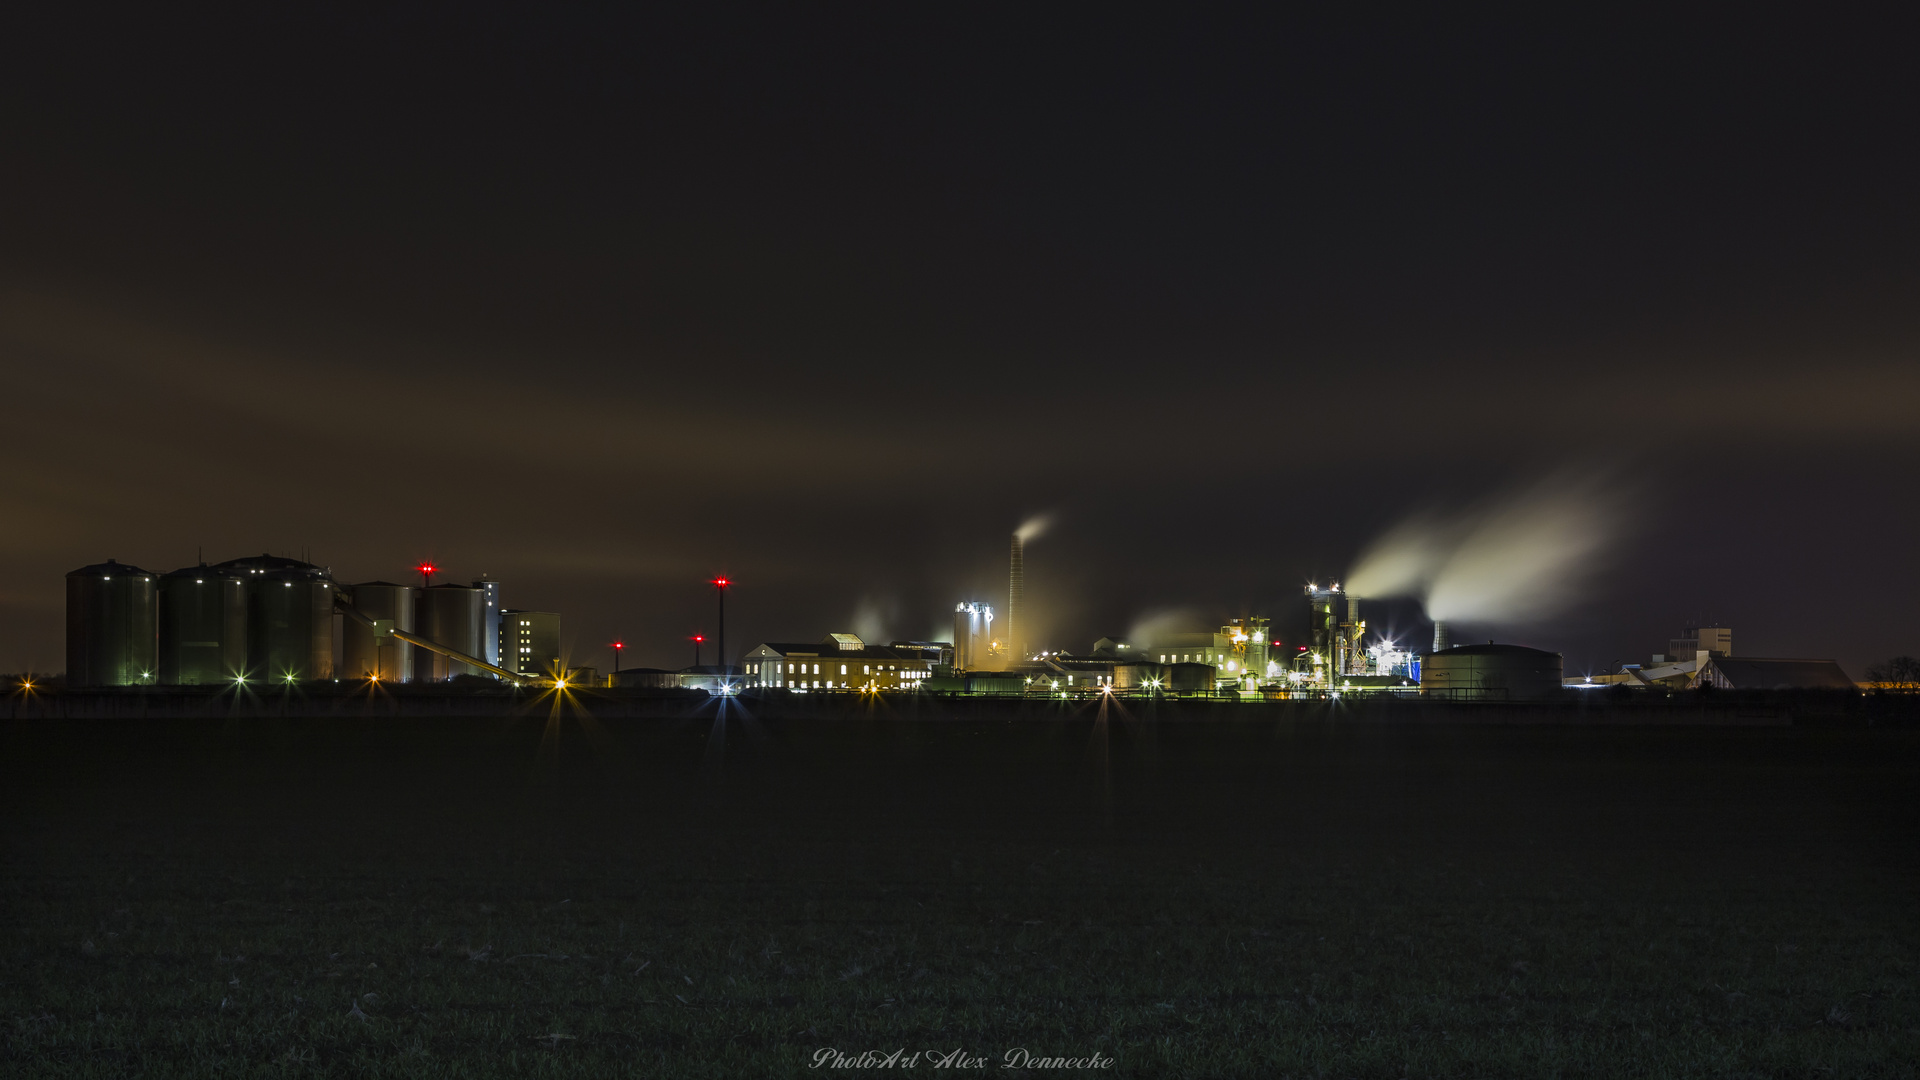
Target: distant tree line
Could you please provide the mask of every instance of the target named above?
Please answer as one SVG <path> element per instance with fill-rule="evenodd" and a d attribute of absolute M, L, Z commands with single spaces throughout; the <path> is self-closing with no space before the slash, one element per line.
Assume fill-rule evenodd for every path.
<path fill-rule="evenodd" d="M 1920 660 L 1910 656 L 1899 656 L 1866 668 L 1866 681 L 1873 684 L 1880 690 L 1908 693 L 1920 692 Z"/>

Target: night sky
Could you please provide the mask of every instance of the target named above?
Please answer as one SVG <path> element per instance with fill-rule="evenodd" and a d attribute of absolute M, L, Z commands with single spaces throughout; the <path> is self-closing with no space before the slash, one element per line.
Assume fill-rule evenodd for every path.
<path fill-rule="evenodd" d="M 1315 24 L 1089 20 L 1027 8 L 929 13 L 828 7 L 645 22 L 477 17 L 469 10 L 135 22 L 96 13 L 0 29 L 0 363 L 8 406 L 0 431 L 0 670 L 61 668 L 64 572 L 111 557 L 156 571 L 261 552 L 310 556 L 344 581 L 401 580 L 425 557 L 456 579 L 500 577 L 507 605 L 561 611 L 575 663 L 608 665 L 607 641 L 624 636 L 629 666 L 688 664 L 687 634 L 714 631 L 709 576 L 732 576 L 728 644 L 817 639 L 832 631 L 944 638 L 956 599 L 1004 603 L 1007 534 L 1031 514 L 1055 517 L 1026 556 L 1039 644 L 1076 650 L 1135 627 L 1264 614 L 1295 637 L 1304 581 L 1343 577 L 1369 540 L 1404 517 L 1575 474 L 1612 491 L 1621 537 L 1556 617 L 1455 631 L 1563 650 L 1572 673 L 1640 660 L 1696 621 L 1729 624 L 1744 655 L 1838 657 L 1849 669 L 1920 648 L 1920 363 L 1920 85 L 1907 26 L 1468 22 Z M 1414 638 L 1426 632 L 1416 603 L 1369 612 Z"/>

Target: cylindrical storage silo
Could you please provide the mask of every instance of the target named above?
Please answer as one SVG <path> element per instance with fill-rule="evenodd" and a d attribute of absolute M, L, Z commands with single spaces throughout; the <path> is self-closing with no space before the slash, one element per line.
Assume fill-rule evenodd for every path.
<path fill-rule="evenodd" d="M 158 638 L 155 576 L 137 567 L 111 561 L 82 568 L 67 574 L 67 683 L 73 687 L 152 685 L 157 675 Z"/>
<path fill-rule="evenodd" d="M 1561 695 L 1563 684 L 1563 655 L 1515 645 L 1489 643 L 1452 647 L 1424 656 L 1419 673 L 1421 693 L 1454 700 L 1473 701 L 1524 701 L 1550 699 Z"/>
<path fill-rule="evenodd" d="M 482 655 L 483 593 L 480 589 L 449 583 L 418 590 L 415 602 L 415 632 L 420 636 L 466 655 L 478 658 Z M 424 649 L 414 649 L 414 678 L 424 681 L 443 681 L 461 675 L 479 675 L 484 673 L 472 666 Z"/>
<path fill-rule="evenodd" d="M 171 685 L 205 685 L 232 682 L 247 671 L 247 604 L 245 583 L 237 576 L 203 564 L 174 571 L 158 579 L 159 682 Z"/>
<path fill-rule="evenodd" d="M 342 677 L 355 680 L 376 679 L 381 682 L 403 682 L 412 680 L 415 650 L 409 643 L 376 631 L 349 617 L 343 623 L 343 658 Z M 350 586 L 355 609 L 381 624 L 382 630 L 415 631 L 415 589 L 410 586 L 377 581 Z"/>
<path fill-rule="evenodd" d="M 332 653 L 333 583 L 309 570 L 267 571 L 249 585 L 249 660 L 254 672 L 248 677 L 274 685 L 333 678 Z"/>
<path fill-rule="evenodd" d="M 300 560 L 265 554 L 226 561 L 211 568 L 237 576 L 245 586 L 248 599 L 247 682 L 255 684 L 284 684 L 334 678 L 333 624 L 335 619 L 332 582 L 326 569 Z"/>

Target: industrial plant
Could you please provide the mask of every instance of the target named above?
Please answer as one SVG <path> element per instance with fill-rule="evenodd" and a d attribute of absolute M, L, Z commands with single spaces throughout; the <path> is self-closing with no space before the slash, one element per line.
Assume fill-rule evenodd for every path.
<path fill-rule="evenodd" d="M 434 582 L 435 566 L 418 566 L 419 583 L 337 582 L 328 567 L 266 554 L 156 573 L 111 560 L 67 574 L 67 686 L 79 687 L 304 685 L 319 682 L 498 685 L 738 694 L 895 693 L 1071 698 L 1093 696 L 1199 696 L 1246 700 L 1333 698 L 1348 695 L 1412 696 L 1459 702 L 1537 702 L 1602 689 L 1669 693 L 1705 689 L 1853 688 L 1834 661 L 1734 657 L 1730 628 L 1690 627 L 1647 663 L 1623 663 L 1617 671 L 1568 676 L 1562 654 L 1498 641 L 1454 644 L 1446 621 L 1434 621 L 1431 647 L 1415 649 L 1370 630 L 1361 599 L 1336 584 L 1307 583 L 1296 613 L 1267 612 L 1228 619 L 1211 631 L 1158 633 L 1152 641 L 1103 636 L 1083 652 L 1034 647 L 1026 598 L 1025 543 L 1045 525 L 1037 518 L 1011 536 L 1005 607 L 975 596 L 953 605 L 951 640 L 869 642 L 850 632 L 830 631 L 810 640 L 762 642 L 734 658 L 724 652 L 726 578 L 713 579 L 721 603 L 718 663 L 678 669 L 628 668 L 603 677 L 593 669 L 564 666 L 558 613 L 503 607 L 500 582 L 484 575 L 471 583 Z M 1274 616 L 1303 631 L 1294 643 L 1276 639 Z"/>

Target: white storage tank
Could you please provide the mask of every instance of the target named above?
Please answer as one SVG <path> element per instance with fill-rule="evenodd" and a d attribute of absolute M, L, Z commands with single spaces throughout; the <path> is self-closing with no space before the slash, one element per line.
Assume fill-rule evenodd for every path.
<path fill-rule="evenodd" d="M 1562 693 L 1564 662 L 1561 654 L 1522 646 L 1489 642 L 1443 649 L 1423 657 L 1420 670 L 1421 693 L 1451 700 L 1474 701 L 1535 701 L 1556 698 Z"/>

